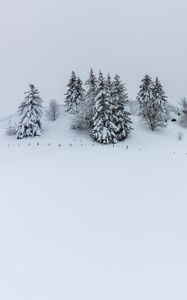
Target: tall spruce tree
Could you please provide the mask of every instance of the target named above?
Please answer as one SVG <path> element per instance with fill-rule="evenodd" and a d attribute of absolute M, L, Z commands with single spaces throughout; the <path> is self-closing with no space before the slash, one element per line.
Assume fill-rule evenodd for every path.
<path fill-rule="evenodd" d="M 16 132 L 17 139 L 21 139 L 27 137 L 41 136 L 42 128 L 41 120 L 43 113 L 42 99 L 40 97 L 38 89 L 36 89 L 34 85 L 30 83 L 29 88 L 29 90 L 24 94 L 26 95 L 24 100 L 21 104 L 18 109 L 19 120 Z"/>
<path fill-rule="evenodd" d="M 153 117 L 154 127 L 161 127 L 166 125 L 168 117 L 167 114 L 167 97 L 162 85 L 157 76 L 156 79 L 154 83 L 153 90 L 154 103 L 153 104 Z"/>
<path fill-rule="evenodd" d="M 128 101 L 128 95 L 125 86 L 120 79 L 120 78 L 116 73 L 116 75 L 113 82 L 112 83 L 112 88 L 111 97 L 113 108 L 113 119 L 114 123 L 118 129 L 116 136 L 117 140 L 119 141 L 123 141 L 126 139 L 130 132 L 132 128 L 131 129 L 131 124 L 132 122 L 130 118 L 130 113 L 126 111 L 126 107 L 125 107 Z"/>
<path fill-rule="evenodd" d="M 106 81 L 106 87 L 108 95 L 110 98 L 111 100 L 112 86 L 112 81 L 110 73 L 108 73 Z"/>
<path fill-rule="evenodd" d="M 90 99 L 90 102 L 94 104 L 94 102 L 97 90 L 97 79 L 94 73 L 92 67 L 90 71 L 89 77 L 85 84 L 86 86 L 86 93 L 85 97 L 88 102 L 89 102 Z"/>
<path fill-rule="evenodd" d="M 80 104 L 80 103 L 84 101 L 85 93 L 85 91 L 83 87 L 83 83 L 79 77 L 77 78 L 76 91 L 76 98 L 77 108 Z"/>
<path fill-rule="evenodd" d="M 156 82 L 153 82 L 151 77 L 147 75 L 146 75 L 142 81 L 137 99 L 139 103 L 140 111 L 140 115 L 148 124 L 150 128 L 154 131 L 157 127 L 161 127 L 165 125 L 167 121 L 166 106 L 166 98 L 167 98 L 160 82 L 157 77 Z"/>
<path fill-rule="evenodd" d="M 75 73 L 73 70 L 72 73 L 71 77 L 67 86 L 68 88 L 67 92 L 65 95 L 65 101 L 66 111 L 70 113 L 70 114 L 74 114 L 78 112 L 78 107 L 81 102 L 83 99 L 84 95 L 84 91 L 82 82 L 79 77 L 77 78 Z"/>
<path fill-rule="evenodd" d="M 106 81 L 101 71 L 100 70 L 98 81 L 98 90 L 95 102 L 93 121 L 93 128 L 92 133 L 91 135 L 93 139 L 100 143 L 108 144 L 111 143 L 115 143 L 117 142 L 116 135 L 118 129 L 117 128 L 113 122 L 112 117 L 112 106 L 110 102 L 110 98 L 107 89 Z"/>
<path fill-rule="evenodd" d="M 153 100 L 153 83 L 152 79 L 149 75 L 145 75 L 141 82 L 140 88 L 137 99 L 139 104 L 140 112 L 140 116 L 146 120 L 148 107 L 149 103 Z"/>
<path fill-rule="evenodd" d="M 84 116 L 85 122 L 88 128 L 90 127 L 91 129 L 92 125 L 94 112 L 94 107 L 95 99 L 97 91 L 97 79 L 93 71 L 93 69 L 91 69 L 90 72 L 89 77 L 85 84 L 86 86 L 86 92 L 84 100 L 82 109 Z"/>

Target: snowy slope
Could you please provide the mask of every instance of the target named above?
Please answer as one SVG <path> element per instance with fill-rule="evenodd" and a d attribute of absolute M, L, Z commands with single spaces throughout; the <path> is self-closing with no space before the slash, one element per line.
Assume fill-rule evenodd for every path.
<path fill-rule="evenodd" d="M 63 144 L 76 143 L 80 144 L 83 140 L 90 143 L 91 141 L 88 135 L 71 129 L 71 118 L 69 114 L 65 113 L 65 109 L 63 105 L 60 108 L 60 117 L 54 122 L 47 119 L 44 113 L 43 120 L 43 134 L 41 137 L 24 139 L 21 141 L 19 141 L 19 144 L 25 145 L 26 143 L 28 146 L 28 143 L 35 144 L 39 141 L 41 145 L 46 145 L 49 143 L 58 145 L 59 143 Z M 1 120 L 0 121 L 0 138 L 0 143 L 4 143 L 5 144 L 9 143 L 12 145 L 17 145 L 18 141 L 14 137 L 10 137 L 6 136 L 6 129 L 10 120 L 14 124 L 17 120 L 16 114 L 8 117 Z"/>
<path fill-rule="evenodd" d="M 16 115 L 9 116 L 0 120 L 0 144 L 5 146 L 9 145 L 14 147 L 18 145 L 26 146 L 31 145 L 35 146 L 38 142 L 42 146 L 48 146 L 49 144 L 54 147 L 60 144 L 63 146 L 68 146 L 72 143 L 72 146 L 94 146 L 92 145 L 103 147 L 95 143 L 94 143 L 87 132 L 76 130 L 71 129 L 71 116 L 65 112 L 64 106 L 62 105 L 59 119 L 54 122 L 48 121 L 44 114 L 43 121 L 43 133 L 41 137 L 22 139 L 24 140 L 19 141 L 14 137 L 10 137 L 6 135 L 6 129 L 10 120 L 13 125 L 17 120 Z M 169 121 L 167 128 L 161 129 L 153 132 L 142 122 L 137 115 L 132 116 L 134 130 L 132 132 L 130 136 L 126 141 L 122 143 L 118 143 L 115 147 L 119 148 L 124 147 L 125 149 L 127 145 L 137 148 L 146 148 L 148 149 L 164 147 L 164 151 L 174 151 L 181 148 L 181 152 L 187 150 L 185 148 L 187 136 L 187 130 L 181 127 L 177 122 L 175 123 Z M 182 141 L 178 141 L 178 132 L 182 132 L 183 137 Z M 111 146 L 104 146 L 107 147 L 113 147 Z"/>
<path fill-rule="evenodd" d="M 186 180 L 187 158 L 187 132 L 176 124 L 171 123 L 167 128 L 153 133 L 142 124 L 137 117 L 133 117 L 134 130 L 127 141 L 114 146 L 102 146 L 94 144 L 86 134 L 71 130 L 68 116 L 63 112 L 56 123 L 44 122 L 44 133 L 41 138 L 19 141 L 19 146 L 15 138 L 4 136 L 7 120 L 0 121 L 0 237 L 1 241 L 0 254 L 0 299 L 7 300 L 89 300 L 161 300 L 186 300 L 187 296 L 186 284 L 187 280 L 187 221 Z M 178 142 L 177 135 L 178 131 L 183 131 L 183 140 Z"/>

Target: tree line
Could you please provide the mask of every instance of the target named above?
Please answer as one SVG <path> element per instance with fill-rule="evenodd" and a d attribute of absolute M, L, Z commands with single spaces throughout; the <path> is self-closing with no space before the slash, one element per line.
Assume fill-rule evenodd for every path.
<path fill-rule="evenodd" d="M 128 93 L 125 85 L 117 73 L 112 79 L 110 74 L 105 78 L 101 70 L 97 77 L 91 68 L 89 76 L 84 85 L 82 81 L 73 71 L 70 78 L 65 96 L 65 104 L 66 112 L 72 116 L 72 127 L 75 129 L 82 129 L 88 131 L 93 140 L 105 144 L 115 143 L 126 140 L 132 129 L 132 123 L 131 116 L 127 108 L 128 100 Z M 158 76 L 154 81 L 149 75 L 145 75 L 141 82 L 137 97 L 137 101 L 139 106 L 139 114 L 143 121 L 146 123 L 153 132 L 156 128 L 166 126 L 168 121 L 167 102 L 167 97 Z M 18 109 L 19 122 L 16 126 L 15 132 L 17 139 L 42 135 L 42 117 L 44 112 L 43 101 L 37 88 L 31 83 L 28 90 L 25 94 L 24 100 L 20 105 Z M 49 118 L 49 120 L 54 121 L 58 118 L 59 112 L 59 106 L 56 100 L 51 100 L 45 115 Z M 182 125 L 187 126 L 187 101 L 183 98 L 180 121 Z"/>
<path fill-rule="evenodd" d="M 109 73 L 106 79 L 101 71 L 100 71 L 97 79 L 95 75 L 92 69 L 91 69 L 89 77 L 85 84 L 86 88 L 84 90 L 82 81 L 77 77 L 73 71 L 69 82 L 65 100 L 66 111 L 74 115 L 73 122 L 73 127 L 76 128 L 89 130 L 92 138 L 97 142 L 107 144 L 125 140 L 130 132 L 131 126 L 130 113 L 125 110 L 128 97 L 125 86 L 121 81 L 119 75 L 116 75 L 113 81 Z"/>

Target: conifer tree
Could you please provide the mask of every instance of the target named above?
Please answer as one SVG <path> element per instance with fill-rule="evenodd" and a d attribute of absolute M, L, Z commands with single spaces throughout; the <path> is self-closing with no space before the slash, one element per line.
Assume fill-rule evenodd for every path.
<path fill-rule="evenodd" d="M 167 116 L 167 97 L 162 85 L 157 76 L 156 79 L 154 83 L 153 90 L 154 103 L 153 104 L 153 124 L 155 128 L 157 127 L 161 127 L 166 125 L 168 117 Z"/>
<path fill-rule="evenodd" d="M 108 95 L 110 98 L 111 100 L 112 86 L 112 81 L 110 73 L 108 73 L 106 83 L 106 87 Z"/>
<path fill-rule="evenodd" d="M 146 75 L 142 81 L 137 99 L 139 103 L 140 111 L 140 115 L 148 124 L 150 128 L 154 131 L 157 127 L 161 127 L 165 125 L 167 121 L 166 104 L 166 100 L 167 98 L 160 82 L 157 77 L 155 82 L 153 82 L 150 76 Z"/>
<path fill-rule="evenodd" d="M 91 69 L 90 72 L 89 77 L 85 84 L 87 89 L 86 92 L 84 104 L 85 108 L 85 118 L 87 121 L 88 126 L 91 127 L 92 125 L 94 111 L 94 107 L 95 99 L 97 92 L 97 79 L 93 71 L 93 69 Z"/>
<path fill-rule="evenodd" d="M 91 102 L 94 102 L 97 90 L 97 79 L 94 73 L 92 67 L 90 71 L 89 77 L 85 84 L 87 89 L 86 91 L 86 95 L 85 97 L 86 99 L 91 98 Z"/>
<path fill-rule="evenodd" d="M 85 93 L 85 91 L 83 87 L 83 83 L 79 77 L 77 78 L 76 91 L 76 99 L 77 107 L 79 106 L 82 101 L 84 101 Z"/>
<path fill-rule="evenodd" d="M 121 82 L 120 78 L 116 73 L 116 75 L 113 82 L 112 83 L 112 88 L 111 97 L 113 108 L 113 119 L 114 123 L 118 129 L 116 136 L 118 141 L 124 141 L 127 137 L 132 129 L 130 125 L 132 123 L 130 117 L 130 113 L 126 111 L 126 107 L 125 107 L 128 101 L 128 95 L 124 84 Z"/>
<path fill-rule="evenodd" d="M 75 112 L 75 108 L 77 107 L 76 102 L 76 97 L 75 99 L 76 91 L 76 86 L 77 80 L 76 75 L 74 71 L 72 71 L 71 77 L 67 86 L 68 88 L 67 93 L 64 95 L 66 96 L 65 99 L 66 112 L 73 113 Z"/>
<path fill-rule="evenodd" d="M 95 101 L 94 113 L 93 122 L 93 128 L 92 133 L 91 135 L 93 139 L 100 143 L 108 144 L 111 143 L 116 143 L 117 141 L 116 136 L 117 128 L 113 122 L 112 119 L 112 104 L 111 106 L 109 95 L 108 96 L 106 81 L 101 71 L 100 70 L 98 81 L 98 90 L 97 95 Z"/>
<path fill-rule="evenodd" d="M 84 93 L 83 101 L 81 101 L 78 107 L 78 109 L 77 114 L 74 115 L 72 119 L 72 128 L 74 129 L 78 129 L 82 130 L 82 129 L 86 130 L 90 130 L 92 126 L 93 117 L 94 109 L 94 104 L 95 98 L 97 91 L 97 79 L 92 69 L 90 71 L 89 77 L 85 84 L 87 90 L 82 92 Z"/>
<path fill-rule="evenodd" d="M 43 113 L 42 99 L 40 97 L 38 89 L 36 89 L 34 85 L 30 83 L 29 87 L 29 91 L 24 94 L 26 95 L 24 100 L 21 104 L 18 109 L 19 121 L 16 132 L 17 139 L 21 139 L 27 137 L 41 136 L 42 128 L 41 120 Z"/>
<path fill-rule="evenodd" d="M 84 92 L 83 86 L 82 82 L 79 77 L 77 79 L 75 72 L 73 71 L 69 82 L 67 86 L 68 88 L 68 90 L 66 94 L 64 95 L 66 96 L 65 101 L 66 111 L 70 113 L 70 114 L 74 114 L 78 112 L 78 107 L 81 102 L 82 100 L 83 102 Z"/>
<path fill-rule="evenodd" d="M 146 76 L 142 79 L 140 87 L 140 91 L 139 91 L 137 99 L 139 104 L 140 111 L 140 115 L 141 117 L 146 119 L 147 115 L 148 104 L 152 101 L 153 97 L 153 83 L 152 78 L 148 75 L 144 75 Z"/>

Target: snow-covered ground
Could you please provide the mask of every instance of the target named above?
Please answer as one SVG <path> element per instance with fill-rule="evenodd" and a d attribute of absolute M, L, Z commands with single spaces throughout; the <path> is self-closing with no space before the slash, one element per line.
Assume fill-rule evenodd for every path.
<path fill-rule="evenodd" d="M 93 143 L 87 134 L 71 130 L 67 115 L 63 113 L 55 123 L 46 121 L 44 125 L 44 135 L 39 138 L 16 141 L 14 137 L 6 137 L 7 118 L 0 122 L 0 238 L 1 242 L 0 253 L 0 299 L 5 300 L 128 300 L 187 300 L 187 295 L 187 207 L 186 184 L 187 156 L 187 131 L 176 124 L 170 123 L 167 128 L 153 133 L 134 116 L 134 130 L 127 141 L 114 146 L 103 146 Z M 183 138 L 180 142 L 177 137 L 179 131 L 183 131 Z"/>

